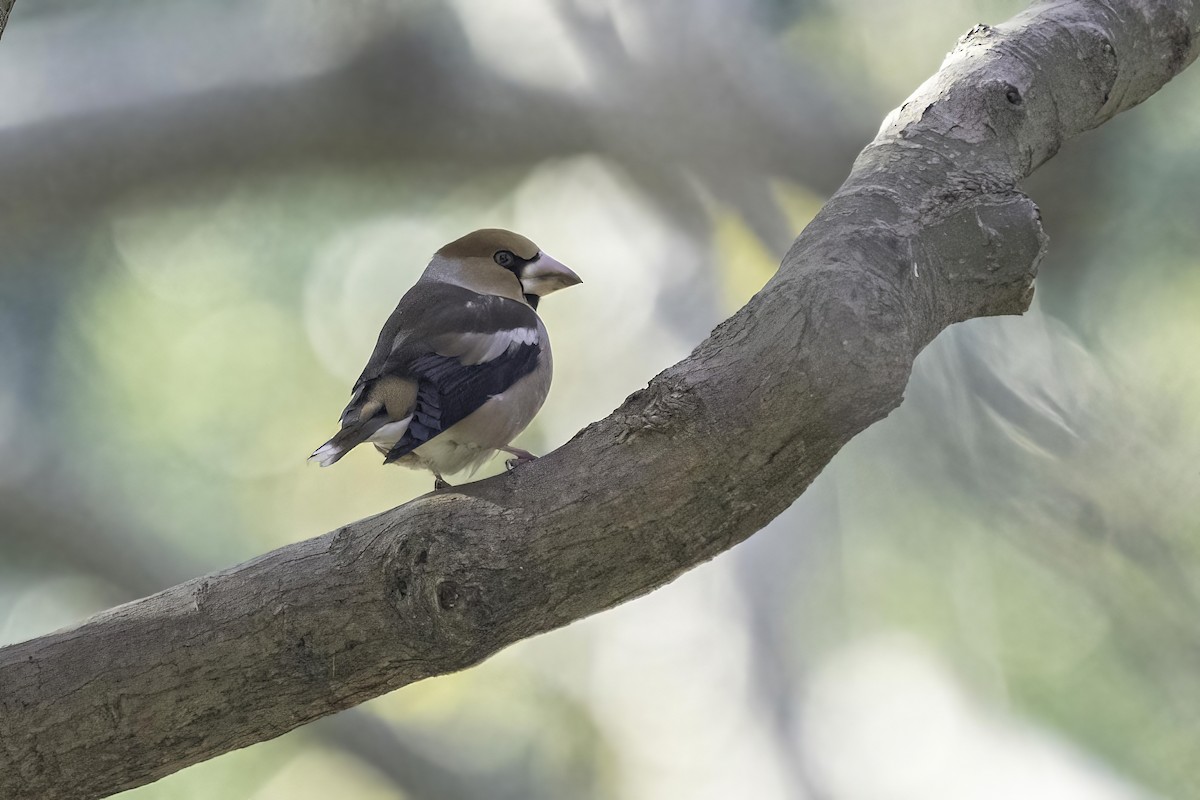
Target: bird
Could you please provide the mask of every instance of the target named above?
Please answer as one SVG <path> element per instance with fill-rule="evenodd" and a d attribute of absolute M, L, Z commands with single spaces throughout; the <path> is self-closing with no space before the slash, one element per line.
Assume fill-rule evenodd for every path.
<path fill-rule="evenodd" d="M 403 296 L 383 326 L 374 349 L 352 389 L 350 400 L 340 418 L 340 431 L 313 452 L 308 460 L 329 467 L 357 445 L 369 443 L 385 456 L 384 462 L 433 472 L 436 491 L 450 486 L 443 476 L 478 467 L 499 450 L 511 455 L 505 466 L 510 470 L 537 457 L 510 444 L 540 410 L 551 385 L 553 360 L 546 328 L 536 311 L 541 297 L 582 282 L 578 274 L 548 255 L 526 237 L 504 229 L 490 228 L 473 231 L 437 249 L 420 278 Z"/>

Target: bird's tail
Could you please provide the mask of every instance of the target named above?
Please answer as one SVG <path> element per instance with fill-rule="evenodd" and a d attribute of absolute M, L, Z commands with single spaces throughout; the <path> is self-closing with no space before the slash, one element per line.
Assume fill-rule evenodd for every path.
<path fill-rule="evenodd" d="M 308 461 L 315 461 L 322 467 L 330 466 L 341 458 L 351 449 L 369 438 L 380 425 L 373 425 L 355 424 L 342 429 L 335 436 L 318 448 L 309 456 Z"/>

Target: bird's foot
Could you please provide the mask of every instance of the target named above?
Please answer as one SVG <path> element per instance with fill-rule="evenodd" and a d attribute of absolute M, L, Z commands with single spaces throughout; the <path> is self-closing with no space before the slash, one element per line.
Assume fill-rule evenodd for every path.
<path fill-rule="evenodd" d="M 527 451 L 517 448 L 510 448 L 506 447 L 500 449 L 514 456 L 514 458 L 509 459 L 505 462 L 507 470 L 510 472 L 520 465 L 537 459 L 538 457 Z"/>
<path fill-rule="evenodd" d="M 434 491 L 440 491 L 448 488 L 452 488 L 453 485 L 449 483 L 439 474 L 435 474 Z"/>

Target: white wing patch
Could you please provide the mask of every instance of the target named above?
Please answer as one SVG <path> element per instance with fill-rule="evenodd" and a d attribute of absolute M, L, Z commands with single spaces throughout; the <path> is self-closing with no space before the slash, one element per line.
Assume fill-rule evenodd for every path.
<path fill-rule="evenodd" d="M 475 365 L 492 361 L 514 348 L 525 345 L 537 345 L 541 341 L 537 328 L 518 328 L 487 333 L 465 333 L 455 336 L 454 353 L 464 365 Z"/>
<path fill-rule="evenodd" d="M 412 418 L 412 414 L 402 420 L 390 422 L 383 425 L 366 440 L 373 443 L 385 445 L 389 448 L 396 444 L 406 431 Z"/>

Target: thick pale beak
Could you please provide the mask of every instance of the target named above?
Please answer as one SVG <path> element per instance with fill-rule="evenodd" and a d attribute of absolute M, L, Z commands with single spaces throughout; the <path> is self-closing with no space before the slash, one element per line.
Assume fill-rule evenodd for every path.
<path fill-rule="evenodd" d="M 535 259 L 525 266 L 521 273 L 520 281 L 526 294 L 542 297 L 560 289 L 579 284 L 583 281 L 576 273 L 558 261 L 544 253 L 540 253 Z"/>

